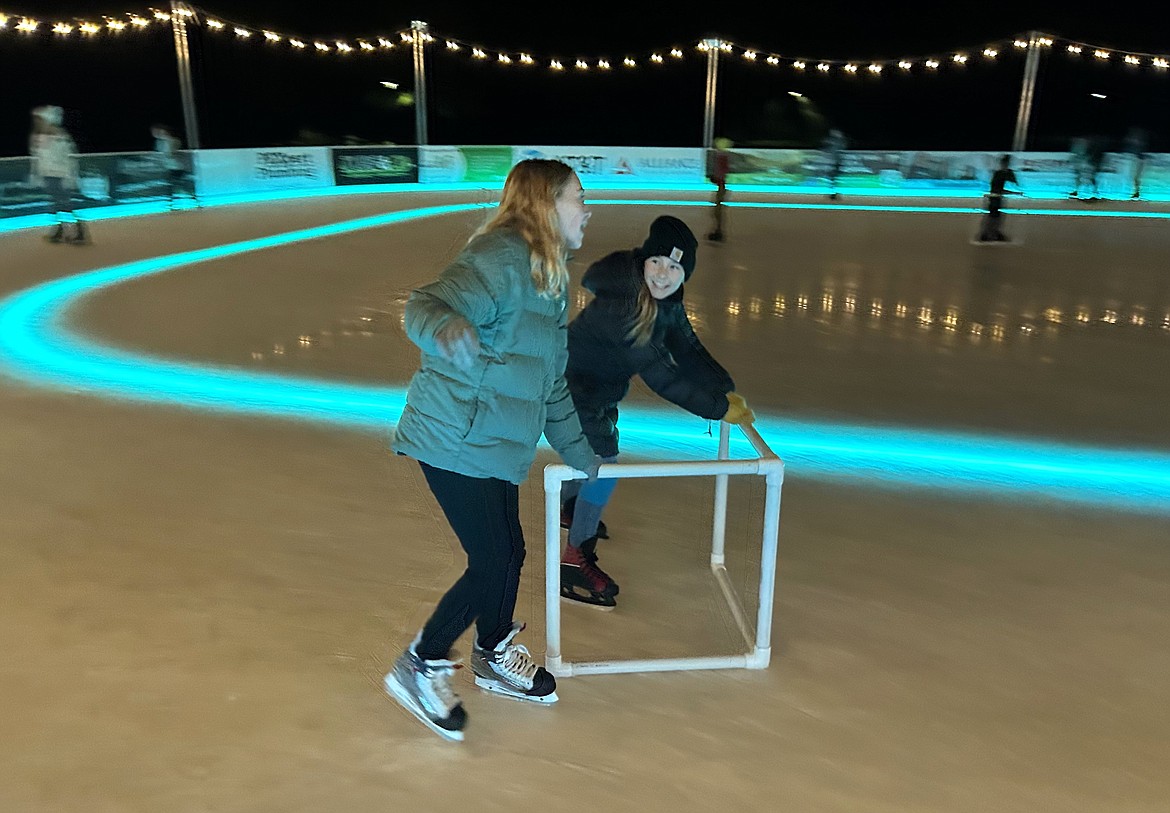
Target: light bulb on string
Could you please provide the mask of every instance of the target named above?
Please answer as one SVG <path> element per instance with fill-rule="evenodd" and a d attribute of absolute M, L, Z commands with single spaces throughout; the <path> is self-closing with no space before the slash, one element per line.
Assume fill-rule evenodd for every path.
<path fill-rule="evenodd" d="M 290 38 L 289 42 L 292 47 L 299 49 L 303 49 L 306 47 L 306 43 L 300 40 L 296 39 Z"/>
<path fill-rule="evenodd" d="M 898 67 L 904 71 L 909 71 L 912 67 L 912 62 L 905 60 L 903 60 L 898 62 Z"/>
<path fill-rule="evenodd" d="M 282 36 L 272 31 L 264 30 L 263 35 L 266 41 L 272 43 L 277 43 L 282 40 Z"/>
<path fill-rule="evenodd" d="M 99 33 L 101 30 L 101 26 L 97 24 L 88 21 L 86 22 L 82 22 L 79 26 L 80 33 L 86 36 L 90 36 Z"/>
<path fill-rule="evenodd" d="M 806 62 L 801 60 L 797 60 L 792 63 L 793 68 L 796 70 L 801 71 L 805 70 L 806 66 Z"/>
<path fill-rule="evenodd" d="M 26 34 L 34 32 L 38 29 L 40 24 L 38 21 L 31 18 L 22 18 L 16 26 L 16 30 Z"/>
<path fill-rule="evenodd" d="M 225 24 L 218 20 L 209 18 L 206 20 L 206 24 L 209 29 L 216 30 L 220 30 L 224 28 Z"/>
<path fill-rule="evenodd" d="M 58 22 L 53 25 L 52 32 L 55 34 L 64 36 L 70 34 L 73 30 L 73 26 L 70 24 L 62 22 Z"/>
<path fill-rule="evenodd" d="M 636 62 L 631 58 L 627 57 L 623 60 L 623 64 L 627 67 L 632 68 L 636 67 Z"/>

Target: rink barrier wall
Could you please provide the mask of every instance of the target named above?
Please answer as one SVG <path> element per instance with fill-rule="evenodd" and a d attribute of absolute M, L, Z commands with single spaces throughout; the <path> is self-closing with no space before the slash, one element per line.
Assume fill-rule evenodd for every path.
<path fill-rule="evenodd" d="M 706 176 L 706 154 L 702 148 L 552 146 L 367 146 L 291 147 L 181 151 L 180 205 L 194 197 L 211 202 L 374 191 L 373 186 L 400 185 L 403 190 L 442 188 L 499 189 L 512 165 L 529 157 L 562 160 L 576 170 L 587 188 L 670 188 L 715 189 Z M 836 188 L 842 193 L 974 197 L 984 194 L 1002 152 L 875 151 L 853 150 L 841 154 Z M 99 208 L 117 206 L 126 214 L 138 214 L 134 207 L 157 205 L 168 190 L 166 171 L 155 152 L 81 154 L 76 204 L 85 219 L 100 219 Z M 728 187 L 750 191 L 822 193 L 830 189 L 831 156 L 820 150 L 730 149 Z M 1076 168 L 1068 153 L 1010 153 L 1021 191 L 1032 197 L 1065 197 L 1076 183 Z M 0 158 L 0 218 L 46 215 L 51 211 L 49 196 L 30 180 L 30 158 Z M 1098 176 L 1098 194 L 1108 198 L 1129 198 L 1138 164 L 1133 154 L 1107 153 Z M 1149 154 L 1141 164 L 1143 200 L 1170 200 L 1170 154 Z"/>

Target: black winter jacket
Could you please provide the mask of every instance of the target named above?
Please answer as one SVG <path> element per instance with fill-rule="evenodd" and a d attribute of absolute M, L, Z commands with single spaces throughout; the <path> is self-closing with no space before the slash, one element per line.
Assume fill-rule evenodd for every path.
<path fill-rule="evenodd" d="M 617 251 L 588 267 L 581 284 L 595 296 L 568 326 L 568 361 L 565 377 L 583 429 L 595 453 L 606 457 L 618 454 L 617 405 L 628 393 L 631 378 L 637 374 L 656 394 L 700 417 L 715 421 L 723 417 L 728 409 L 726 394 L 736 388 L 730 375 L 706 350 L 692 328 L 683 305 L 683 286 L 671 296 L 658 302 L 658 314 L 649 343 L 638 347 L 626 336 L 635 318 L 638 292 L 643 285 L 643 256 L 637 251 Z"/>

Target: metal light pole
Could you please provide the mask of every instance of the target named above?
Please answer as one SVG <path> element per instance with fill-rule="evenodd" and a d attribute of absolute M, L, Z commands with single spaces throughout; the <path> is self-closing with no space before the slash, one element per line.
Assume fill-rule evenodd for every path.
<path fill-rule="evenodd" d="M 423 21 L 411 20 L 414 73 L 414 90 L 416 133 L 416 145 L 424 145 L 428 144 L 425 62 L 425 45 L 429 36 L 427 23 Z"/>
<path fill-rule="evenodd" d="M 722 42 L 718 39 L 709 39 L 702 40 L 707 52 L 707 70 L 703 141 L 703 148 L 708 149 L 713 148 L 718 69 L 718 65 Z"/>
<path fill-rule="evenodd" d="M 1018 152 L 1025 150 L 1026 146 L 1038 72 L 1041 47 L 1039 43 L 1040 36 L 1038 32 L 1033 31 L 1028 34 L 1028 52 L 1026 60 L 1016 123 L 1012 146 L 1012 152 Z"/>
<path fill-rule="evenodd" d="M 194 12 L 185 5 L 175 0 L 171 0 L 171 20 L 178 71 L 186 138 L 187 148 L 193 150 L 200 149 L 199 135 L 186 27 L 186 17 Z"/>

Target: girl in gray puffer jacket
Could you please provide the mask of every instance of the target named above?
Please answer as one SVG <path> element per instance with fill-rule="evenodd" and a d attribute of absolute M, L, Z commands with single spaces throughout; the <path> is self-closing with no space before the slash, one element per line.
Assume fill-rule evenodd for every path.
<path fill-rule="evenodd" d="M 417 460 L 431 489 L 466 552 L 469 565 L 384 680 L 387 690 L 406 708 L 442 737 L 461 741 L 466 715 L 448 680 L 457 664 L 448 658 L 452 645 L 474 622 L 477 633 L 470 660 L 477 685 L 486 690 L 541 703 L 556 702 L 555 679 L 512 640 L 524 626 L 512 620 L 525 550 L 518 508 L 518 485 L 527 477 L 542 433 L 567 464 L 595 478 L 600 461 L 584 436 L 565 383 L 568 272 L 565 265 L 568 250 L 580 248 L 589 216 L 578 176 L 562 162 L 533 159 L 516 164 L 506 180 L 498 212 L 435 281 L 411 293 L 405 311 L 405 332 L 421 350 L 421 366 L 410 383 L 405 410 L 396 427 L 392 450 Z"/>

